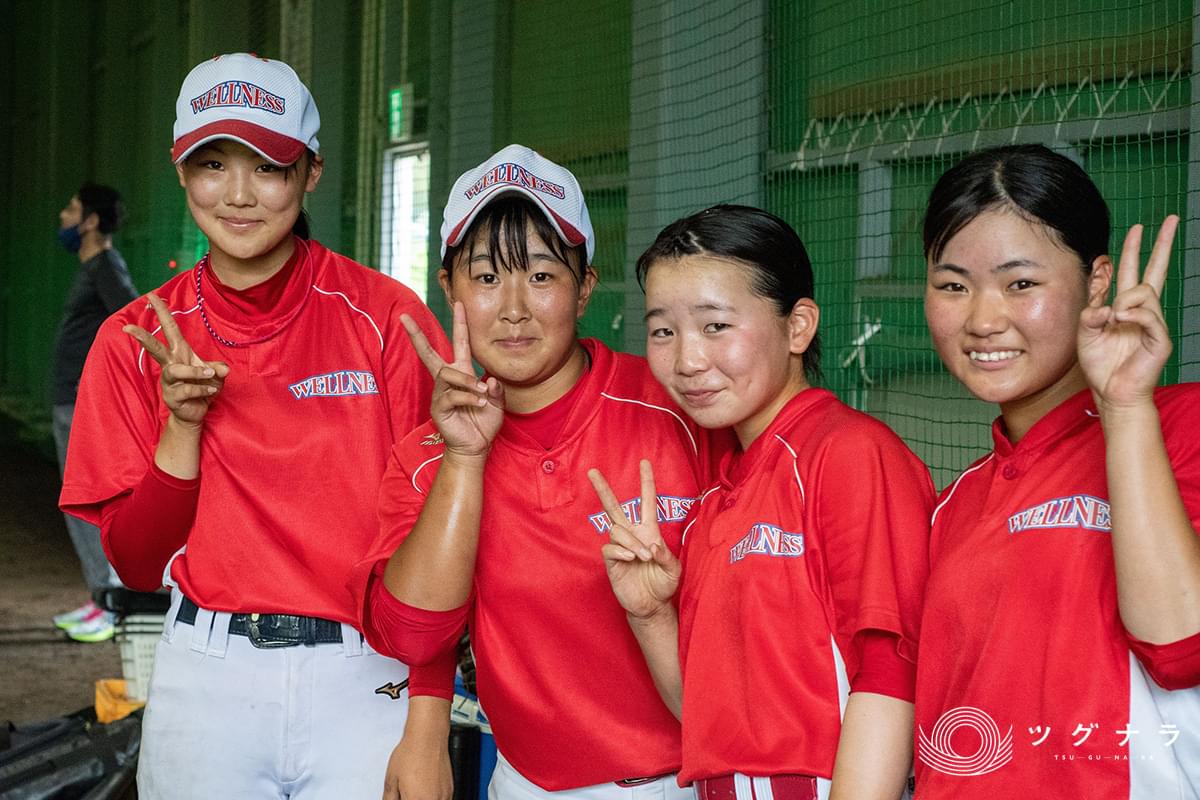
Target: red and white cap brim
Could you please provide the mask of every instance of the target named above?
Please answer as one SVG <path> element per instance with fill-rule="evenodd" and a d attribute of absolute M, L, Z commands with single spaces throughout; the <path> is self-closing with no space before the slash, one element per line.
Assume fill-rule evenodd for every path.
<path fill-rule="evenodd" d="M 172 149 L 172 159 L 177 165 L 195 150 L 203 145 L 216 140 L 229 139 L 245 145 L 276 165 L 285 166 L 295 163 L 305 151 L 309 144 L 247 121 L 235 119 L 222 119 L 194 130 L 176 140 Z"/>

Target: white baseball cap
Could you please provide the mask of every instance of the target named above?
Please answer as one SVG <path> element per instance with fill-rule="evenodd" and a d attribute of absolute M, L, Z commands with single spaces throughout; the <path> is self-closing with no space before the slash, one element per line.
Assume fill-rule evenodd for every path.
<path fill-rule="evenodd" d="M 318 152 L 319 145 L 316 135 L 320 126 L 320 117 L 310 92 L 293 69 L 282 61 L 265 59 L 245 52 L 217 56 L 196 66 L 184 80 L 177 100 L 172 159 L 177 164 L 202 144 L 218 139 L 231 139 L 247 146 L 277 165 L 290 165 L 298 160 L 306 148 Z"/>
<path fill-rule="evenodd" d="M 466 231 L 479 213 L 488 203 L 505 194 L 516 193 L 528 198 L 541 210 L 562 240 L 572 247 L 586 244 L 587 265 L 591 264 L 595 248 L 595 236 L 582 190 L 574 175 L 568 170 L 522 145 L 510 144 L 476 167 L 464 173 L 456 180 L 446 205 L 441 230 L 441 255 L 444 260 L 448 248 L 459 245 Z"/>

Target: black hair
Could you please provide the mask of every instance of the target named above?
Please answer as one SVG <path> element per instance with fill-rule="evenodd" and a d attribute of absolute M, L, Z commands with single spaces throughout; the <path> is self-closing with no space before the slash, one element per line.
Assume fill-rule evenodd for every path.
<path fill-rule="evenodd" d="M 305 209 L 301 208 L 298 216 L 293 225 L 292 234 L 301 239 L 308 240 L 311 238 L 310 223 L 308 215 Z"/>
<path fill-rule="evenodd" d="M 77 195 L 82 207 L 81 222 L 93 214 L 98 216 L 98 228 L 101 234 L 109 235 L 119 230 L 125 218 L 126 213 L 124 204 L 119 193 L 111 187 L 87 182 L 79 188 Z"/>
<path fill-rule="evenodd" d="M 676 260 L 684 256 L 704 254 L 737 261 L 750 268 L 752 292 L 772 302 L 781 317 L 786 317 L 791 313 L 797 301 L 803 298 L 814 299 L 814 279 L 811 262 L 804 245 L 796 231 L 784 220 L 761 209 L 740 205 L 720 204 L 676 221 L 667 226 L 637 261 L 637 279 L 643 290 L 646 275 L 654 264 L 661 260 Z M 814 335 L 802 358 L 805 374 L 814 382 L 821 378 L 819 333 Z"/>
<path fill-rule="evenodd" d="M 1090 274 L 1093 262 L 1097 257 L 1108 254 L 1111 225 L 1109 209 L 1092 180 L 1082 168 L 1070 159 L 1041 145 L 1014 145 L 985 150 L 967 157 L 942 175 L 932 189 L 923 223 L 924 254 L 929 261 L 938 261 L 951 238 L 983 212 L 996 209 L 1008 209 L 1049 229 L 1061 244 L 1079 257 L 1086 273 Z"/>
<path fill-rule="evenodd" d="M 302 206 L 299 214 L 293 225 L 292 234 L 301 239 L 306 240 L 311 239 L 310 220 L 306 210 Z M 301 158 L 286 167 L 285 174 L 285 182 L 294 172 L 298 172 Z M 316 156 L 313 150 L 306 148 L 304 156 L 307 160 L 307 165 L 311 170 L 311 165 Z"/>
<path fill-rule="evenodd" d="M 571 272 L 577 283 L 581 283 L 588 267 L 586 244 L 571 246 L 562 240 L 545 215 L 532 201 L 519 194 L 507 194 L 487 204 L 478 214 L 464 233 L 458 245 L 448 247 L 442 262 L 442 267 L 451 273 L 457 253 L 465 248 L 469 251 L 477 241 L 486 241 L 493 266 L 511 272 L 515 270 L 527 271 L 530 266 L 526 243 L 527 226 L 532 225 L 534 231 L 555 257 L 572 268 Z"/>

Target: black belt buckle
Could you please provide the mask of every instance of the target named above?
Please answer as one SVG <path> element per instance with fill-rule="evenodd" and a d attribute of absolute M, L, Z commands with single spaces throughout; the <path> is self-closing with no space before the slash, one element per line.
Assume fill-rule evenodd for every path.
<path fill-rule="evenodd" d="M 251 643 L 255 648 L 264 649 L 270 649 L 295 646 L 305 640 L 299 637 L 299 627 L 300 618 L 293 617 L 289 620 L 292 624 L 285 626 L 294 630 L 288 631 L 279 631 L 274 633 L 262 630 L 267 620 L 263 617 L 270 617 L 270 627 L 277 629 L 281 627 L 280 623 L 289 617 L 282 615 L 263 615 L 256 613 L 246 615 L 247 625 L 247 635 Z"/>

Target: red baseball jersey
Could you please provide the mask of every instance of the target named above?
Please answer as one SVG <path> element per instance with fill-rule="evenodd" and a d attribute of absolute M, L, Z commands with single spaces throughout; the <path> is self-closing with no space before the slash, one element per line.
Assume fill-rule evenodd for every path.
<path fill-rule="evenodd" d="M 174 560 L 171 574 L 183 593 L 205 608 L 229 612 L 300 613 L 356 624 L 359 618 L 345 576 L 378 534 L 378 492 L 392 445 L 428 416 L 432 379 L 414 351 L 399 319 L 402 312 L 412 316 L 443 355 L 450 351 L 444 333 L 425 305 L 404 285 L 311 242 L 296 241 L 301 252 L 273 303 L 274 313 L 251 324 L 238 310 L 245 301 L 228 296 L 204 274 L 204 308 L 212 328 L 227 340 L 244 341 L 275 335 L 244 347 L 225 347 L 211 335 L 199 312 L 194 269 L 178 275 L 158 289 L 187 341 L 202 359 L 228 362 L 231 371 L 205 418 L 200 456 L 200 485 L 197 512 L 183 553 Z M 89 355 L 77 403 L 61 503 L 67 511 L 97 524 L 103 503 L 136 487 L 147 473 L 169 411 L 162 400 L 159 365 L 121 327 L 133 323 L 158 334 L 157 318 L 143 298 L 106 320 Z"/>
<path fill-rule="evenodd" d="M 728 455 L 722 465 L 718 485 L 704 494 L 687 527 L 679 604 L 681 665 L 683 670 L 683 764 L 679 783 L 737 772 L 761 776 L 788 774 L 831 777 L 850 680 L 859 667 L 852 642 L 857 633 L 871 629 L 896 635 L 899 654 L 914 662 L 923 587 L 927 573 L 928 520 L 935 494 L 926 468 L 886 425 L 841 403 L 828 391 L 811 388 L 794 397 L 744 453 Z"/>
<path fill-rule="evenodd" d="M 480 700 L 491 722 L 498 749 L 521 774 L 544 789 L 557 790 L 674 772 L 680 767 L 679 724 L 661 700 L 623 611 L 613 594 L 600 551 L 612 525 L 587 477 L 588 468 L 599 467 L 632 517 L 655 512 L 667 544 L 677 553 L 685 517 L 708 477 L 708 438 L 674 406 L 640 357 L 612 352 L 596 340 L 583 340 L 592 364 L 556 443 L 548 450 L 505 423 L 492 447 L 484 474 L 485 488 L 470 624 Z M 445 448 L 432 422 L 417 430 L 398 446 L 383 489 L 381 539 L 360 569 L 362 590 L 370 567 L 389 556 L 415 523 Z M 658 498 L 655 510 L 641 509 L 639 459 L 653 461 Z"/>
<path fill-rule="evenodd" d="M 1200 684 L 1200 635 L 1168 648 L 1146 647 L 1130 639 L 1119 617 L 1112 549 L 1103 434 L 1090 391 L 1081 392 L 1045 416 L 1014 446 L 1006 437 L 999 421 L 993 426 L 994 452 L 974 464 L 945 491 L 935 511 L 931 543 L 931 572 L 923 621 L 916 702 L 917 796 L 922 800 L 1053 796 L 1094 800 L 1195 797 L 1200 784 L 1200 689 L 1168 691 L 1158 687 L 1146 672 L 1184 673 L 1182 683 Z M 1200 514 L 1200 385 L 1161 388 L 1156 394 L 1167 449 L 1187 511 L 1195 527 Z M 1172 664 L 1154 664 L 1154 651 L 1165 653 Z"/>

